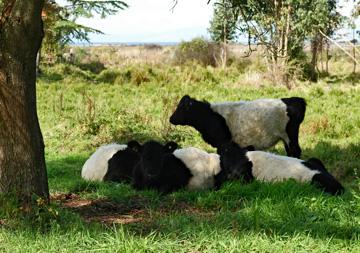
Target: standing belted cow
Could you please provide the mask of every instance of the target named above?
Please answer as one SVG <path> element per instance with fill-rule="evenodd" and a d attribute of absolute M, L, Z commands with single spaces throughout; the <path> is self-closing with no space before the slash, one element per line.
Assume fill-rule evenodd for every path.
<path fill-rule="evenodd" d="M 251 101 L 247 101 L 216 103 L 211 103 L 199 101 L 185 94 L 180 101 L 175 111 L 170 118 L 170 123 L 177 125 L 188 125 L 193 127 L 200 132 L 204 140 L 215 148 L 232 140 L 237 143 L 242 147 L 252 146 L 257 150 L 261 150 L 269 148 L 273 146 L 281 139 L 284 143 L 287 155 L 299 158 L 301 155 L 301 149 L 298 142 L 299 128 L 305 116 L 306 104 L 304 98 L 295 97 L 276 99 L 260 99 Z"/>

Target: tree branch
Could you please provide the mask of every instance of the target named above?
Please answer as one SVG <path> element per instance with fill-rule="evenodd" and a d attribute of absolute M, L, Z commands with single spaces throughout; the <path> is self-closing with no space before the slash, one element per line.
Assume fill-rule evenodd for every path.
<path fill-rule="evenodd" d="M 327 39 L 331 42 L 335 44 L 338 47 L 347 55 L 356 63 L 360 65 L 360 63 L 348 52 L 338 43 L 337 42 L 326 35 L 320 30 L 319 31 L 320 35 L 321 34 Z"/>

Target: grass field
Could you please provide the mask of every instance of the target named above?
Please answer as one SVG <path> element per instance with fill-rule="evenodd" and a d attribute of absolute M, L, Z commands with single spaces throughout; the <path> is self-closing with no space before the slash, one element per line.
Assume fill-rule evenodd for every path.
<path fill-rule="evenodd" d="M 47 68 L 38 82 L 38 111 L 46 147 L 46 156 L 52 204 L 48 206 L 38 203 L 39 209 L 37 214 L 22 221 L 5 218 L 0 221 L 0 252 L 264 252 L 360 252 L 360 183 L 358 175 L 360 167 L 360 86 L 335 76 L 329 76 L 317 84 L 300 82 L 290 91 L 283 87 L 270 85 L 265 81 L 258 80 L 256 85 L 250 85 L 253 66 L 237 65 L 224 70 L 191 64 L 179 67 L 143 64 L 130 64 L 121 69 L 108 69 L 97 75 L 63 65 Z M 168 119 L 180 97 L 185 94 L 211 101 L 242 100 L 266 97 L 273 98 L 300 96 L 307 100 L 308 108 L 300 132 L 300 144 L 303 149 L 303 158 L 317 157 L 324 161 L 327 167 L 347 188 L 346 193 L 339 197 L 328 196 L 307 184 L 303 185 L 291 181 L 273 184 L 256 182 L 246 185 L 231 181 L 218 191 L 188 192 L 182 191 L 164 196 L 152 191 L 137 192 L 127 185 L 111 183 L 87 183 L 80 178 L 81 167 L 90 154 L 100 145 L 112 142 L 124 143 L 133 138 L 142 142 L 150 139 L 176 141 L 182 146 L 196 146 L 211 152 L 215 150 L 203 142 L 199 134 L 190 127 L 174 127 L 169 124 Z M 283 146 L 279 143 L 272 151 L 284 155 Z"/>

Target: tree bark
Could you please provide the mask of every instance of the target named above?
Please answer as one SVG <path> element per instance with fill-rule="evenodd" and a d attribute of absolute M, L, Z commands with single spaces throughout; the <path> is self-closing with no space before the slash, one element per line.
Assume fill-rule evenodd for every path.
<path fill-rule="evenodd" d="M 36 102 L 36 56 L 41 44 L 43 33 L 41 14 L 44 0 L 5 0 L 0 22 L 0 193 L 14 193 L 22 200 L 28 200 L 34 194 L 49 200 L 49 195 L 46 168 L 44 154 L 44 143 L 38 120 Z"/>
<path fill-rule="evenodd" d="M 316 72 L 318 58 L 319 40 L 319 34 L 317 34 L 312 38 L 311 43 L 311 56 L 312 54 L 311 63 L 311 67 L 310 80 L 314 82 L 318 81 L 317 80 L 317 70 Z"/>
<path fill-rule="evenodd" d="M 222 61 L 221 66 L 223 69 L 226 68 L 227 62 L 227 16 L 224 20 L 223 29 L 224 35 L 223 40 L 223 44 L 221 50 L 221 59 Z M 225 12 L 226 14 L 226 11 Z"/>
<path fill-rule="evenodd" d="M 329 72 L 329 62 L 330 58 L 329 60 L 330 56 L 329 58 L 330 43 L 329 41 L 326 41 L 326 58 L 325 69 L 325 73 L 328 74 Z"/>
<path fill-rule="evenodd" d="M 353 37 L 352 42 L 353 46 L 352 50 L 353 48 L 353 58 L 356 59 L 356 44 L 355 33 L 355 29 L 353 29 Z M 356 61 L 353 61 L 353 74 L 357 73 L 356 72 Z"/>

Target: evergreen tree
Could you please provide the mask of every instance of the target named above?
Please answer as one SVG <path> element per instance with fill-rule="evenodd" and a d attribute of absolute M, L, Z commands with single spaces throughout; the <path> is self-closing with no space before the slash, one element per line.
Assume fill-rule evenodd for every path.
<path fill-rule="evenodd" d="M 231 5 L 228 0 L 223 0 L 215 3 L 214 6 L 213 18 L 210 22 L 210 26 L 208 30 L 210 34 L 212 40 L 216 42 L 233 41 L 235 40 L 237 35 L 236 32 L 236 25 L 238 17 L 238 8 L 231 8 Z"/>
<path fill-rule="evenodd" d="M 45 36 L 42 48 L 44 49 L 45 53 L 56 55 L 67 44 L 74 41 L 89 41 L 89 33 L 103 33 L 100 31 L 90 27 L 79 24 L 76 22 L 78 18 L 83 17 L 90 18 L 97 14 L 103 18 L 109 15 L 112 15 L 129 6 L 124 2 L 119 0 L 99 0 L 95 1 L 87 0 L 67 0 L 65 5 L 61 6 L 53 0 L 46 0 L 42 14 L 44 22 L 44 26 Z"/>

